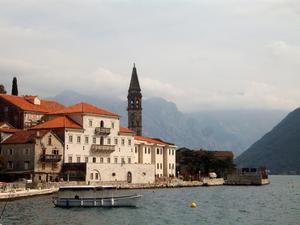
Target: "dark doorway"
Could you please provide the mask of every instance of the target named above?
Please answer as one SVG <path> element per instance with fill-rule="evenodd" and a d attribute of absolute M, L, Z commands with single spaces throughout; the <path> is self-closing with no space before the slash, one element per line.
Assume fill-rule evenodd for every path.
<path fill-rule="evenodd" d="M 127 174 L 127 181 L 128 183 L 132 183 L 132 174 L 133 173 L 129 172 Z"/>

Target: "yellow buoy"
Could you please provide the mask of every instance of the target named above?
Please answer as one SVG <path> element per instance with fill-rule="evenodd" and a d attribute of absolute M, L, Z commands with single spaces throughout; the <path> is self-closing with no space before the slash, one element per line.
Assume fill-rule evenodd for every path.
<path fill-rule="evenodd" d="M 192 202 L 190 207 L 192 208 L 196 208 L 197 206 L 198 205 L 194 202 Z"/>

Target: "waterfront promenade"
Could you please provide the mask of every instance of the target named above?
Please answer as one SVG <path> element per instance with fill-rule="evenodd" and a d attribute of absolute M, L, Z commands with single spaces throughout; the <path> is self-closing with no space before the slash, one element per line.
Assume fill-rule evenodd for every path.
<path fill-rule="evenodd" d="M 113 185 L 120 189 L 145 189 L 166 188 L 177 188 L 192 187 L 209 186 L 224 185 L 224 179 L 204 179 L 202 183 L 202 181 L 184 181 L 176 179 L 169 182 L 162 182 L 151 184 L 140 184 L 116 183 L 113 184 L 109 183 L 93 183 L 90 185 Z M 48 183 L 41 186 L 36 189 L 22 188 L 10 188 L 6 190 L 2 190 L 0 193 L 0 201 L 8 199 L 11 200 L 20 198 L 40 195 L 51 194 L 57 192 L 60 186 L 75 185 L 86 185 L 86 182 L 57 182 L 53 183 Z"/>
<path fill-rule="evenodd" d="M 7 186 L 9 188 L 4 188 L 0 189 L 0 201 L 9 199 L 10 200 L 27 197 L 50 194 L 57 192 L 60 186 L 65 186 L 88 185 L 112 185 L 120 189 L 151 189 L 174 188 L 182 188 L 195 187 L 208 186 L 237 185 L 243 185 L 241 184 L 230 184 L 226 183 L 223 178 L 217 178 L 211 179 L 207 177 L 202 179 L 199 181 L 185 181 L 178 179 L 174 179 L 170 181 L 161 182 L 157 182 L 152 184 L 130 184 L 126 182 L 116 182 L 112 183 L 108 182 L 95 182 L 91 183 L 81 182 L 61 182 L 45 183 L 41 183 L 35 188 L 27 188 L 24 186 L 19 187 L 15 185 L 11 185 L 14 183 L 8 183 Z M 247 186 L 256 185 L 261 185 L 270 184 L 270 179 L 265 179 L 267 180 L 260 184 L 253 183 L 249 183 L 243 184 Z"/>

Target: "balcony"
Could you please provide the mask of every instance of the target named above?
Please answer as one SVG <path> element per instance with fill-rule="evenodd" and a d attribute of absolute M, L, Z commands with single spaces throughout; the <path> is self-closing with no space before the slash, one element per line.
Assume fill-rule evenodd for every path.
<path fill-rule="evenodd" d="M 115 146 L 111 145 L 103 145 L 93 144 L 91 147 L 90 152 L 93 154 L 106 153 L 110 153 L 115 151 Z"/>
<path fill-rule="evenodd" d="M 62 155 L 50 154 L 43 154 L 40 156 L 40 160 L 43 162 L 57 162 L 61 161 L 62 157 Z"/>
<path fill-rule="evenodd" d="M 95 130 L 95 134 L 98 135 L 109 135 L 110 133 L 110 128 L 98 127 L 96 127 Z"/>

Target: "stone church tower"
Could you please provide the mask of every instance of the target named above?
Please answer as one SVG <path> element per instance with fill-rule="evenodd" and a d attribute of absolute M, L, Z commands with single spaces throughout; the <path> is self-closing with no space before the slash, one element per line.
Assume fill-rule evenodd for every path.
<path fill-rule="evenodd" d="M 142 96 L 137 73 L 136 68 L 134 63 L 129 89 L 128 92 L 127 100 L 128 98 L 128 109 L 127 107 L 128 115 L 128 128 L 134 131 L 136 135 L 141 136 L 142 134 Z"/>

